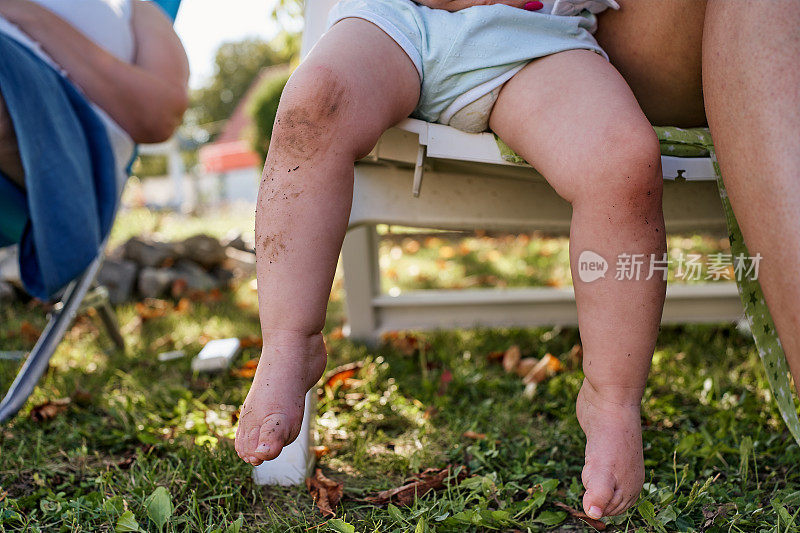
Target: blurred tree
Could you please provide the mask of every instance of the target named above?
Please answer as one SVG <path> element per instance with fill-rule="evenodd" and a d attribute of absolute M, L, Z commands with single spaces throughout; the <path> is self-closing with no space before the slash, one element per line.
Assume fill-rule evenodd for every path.
<path fill-rule="evenodd" d="M 252 138 L 253 144 L 253 150 L 260 154 L 263 161 L 266 157 L 267 149 L 271 135 L 280 97 L 283 90 L 291 73 L 290 68 L 263 79 L 253 94 L 249 99 L 247 111 L 253 121 L 254 130 Z"/>
<path fill-rule="evenodd" d="M 299 38 L 290 34 L 283 34 L 270 43 L 255 39 L 249 39 L 238 42 L 222 43 L 216 54 L 214 75 L 206 86 L 193 92 L 190 109 L 187 113 L 185 123 L 191 127 L 203 129 L 212 137 L 219 131 L 215 124 L 228 118 L 261 69 L 268 66 L 288 62 L 299 51 Z"/>

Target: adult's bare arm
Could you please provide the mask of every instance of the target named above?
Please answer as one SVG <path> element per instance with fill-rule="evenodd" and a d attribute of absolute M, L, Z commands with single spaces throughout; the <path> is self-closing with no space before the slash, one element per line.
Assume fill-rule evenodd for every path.
<path fill-rule="evenodd" d="M 469 7 L 485 5 L 503 4 L 515 7 L 522 8 L 532 0 L 413 0 L 417 3 L 435 9 L 441 9 L 449 11 L 458 11 Z"/>
<path fill-rule="evenodd" d="M 136 55 L 132 65 L 120 60 L 93 42 L 66 21 L 47 9 L 29 0 L 0 0 L 0 14 L 18 26 L 41 45 L 48 54 L 60 65 L 91 100 L 104 110 L 138 143 L 151 143 L 165 141 L 176 129 L 188 104 L 187 88 L 189 69 L 185 52 L 167 17 L 152 3 L 133 0 L 132 22 L 136 44 Z"/>

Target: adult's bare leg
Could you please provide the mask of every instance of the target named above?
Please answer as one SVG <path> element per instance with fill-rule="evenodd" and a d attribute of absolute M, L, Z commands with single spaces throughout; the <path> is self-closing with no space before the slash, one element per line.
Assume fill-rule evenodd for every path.
<path fill-rule="evenodd" d="M 621 10 L 608 10 L 601 14 L 596 38 L 609 56 L 612 63 L 627 81 L 647 117 L 653 124 L 688 127 L 705 125 L 701 76 L 701 44 L 706 0 L 620 0 Z"/>
<path fill-rule="evenodd" d="M 709 0 L 707 11 L 703 47 L 703 76 L 709 121 L 723 178 L 735 213 L 751 255 L 759 253 L 763 256 L 759 276 L 765 298 L 772 315 L 796 385 L 800 387 L 800 275 L 800 146 L 797 141 L 800 130 L 800 69 L 796 68 L 800 48 L 800 2 L 789 0 L 752 0 L 745 2 Z"/>
<path fill-rule="evenodd" d="M 2 94 L 0 94 L 0 170 L 18 184 L 24 186 L 24 173 L 21 161 L 16 137 L 12 122 L 6 108 Z"/>

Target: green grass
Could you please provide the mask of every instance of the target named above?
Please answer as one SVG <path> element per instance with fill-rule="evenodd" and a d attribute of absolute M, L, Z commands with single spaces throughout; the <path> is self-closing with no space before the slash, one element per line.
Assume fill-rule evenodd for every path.
<path fill-rule="evenodd" d="M 556 500 L 580 508 L 583 438 L 574 416 L 574 399 L 583 375 L 565 355 L 578 341 L 577 329 L 488 329 L 418 334 L 428 345 L 423 354 L 406 355 L 390 344 L 372 350 L 330 334 L 344 322 L 339 281 L 328 310 L 329 367 L 352 361 L 364 361 L 352 387 L 323 391 L 318 407 L 317 439 L 331 450 L 318 464 L 329 477 L 344 482 L 345 496 L 336 513 L 358 531 L 591 531 L 555 506 Z M 0 531 L 112 531 L 125 510 L 146 532 L 159 530 L 148 515 L 156 506 L 147 499 L 157 487 L 165 487 L 175 508 L 164 531 L 234 531 L 239 518 L 243 531 L 334 531 L 345 526 L 321 517 L 305 488 L 260 488 L 251 483 L 250 470 L 232 451 L 233 414 L 247 392 L 249 380 L 228 375 L 202 376 L 192 374 L 188 363 L 206 338 L 256 335 L 259 331 L 255 294 L 245 282 L 221 299 L 137 324 L 133 304 L 118 308 L 129 350 L 117 353 L 89 316 L 81 318 L 62 345 L 25 411 L 0 430 Z M 647 483 L 638 504 L 626 515 L 610 521 L 617 531 L 795 531 L 800 507 L 800 450 L 780 420 L 750 338 L 728 325 L 663 328 L 643 406 Z M 524 279 L 568 285 L 563 273 L 564 241 L 544 238 L 443 236 L 433 243 L 411 233 L 383 237 L 386 272 L 385 288 L 450 287 L 474 277 L 467 285 L 518 284 Z M 377 507 L 362 500 L 371 493 L 398 485 L 412 473 L 449 464 L 465 466 L 473 478 L 417 500 L 411 508 Z M 542 384 L 532 399 L 524 397 L 522 381 L 488 360 L 486 355 L 516 343 L 525 355 L 560 357 L 568 369 Z M 143 229 L 181 237 L 197 228 L 223 235 L 234 216 L 198 219 L 161 218 L 136 211 L 123 217 L 114 232 L 119 241 Z M 22 304 L 0 309 L 0 347 L 27 350 L 31 342 L 18 332 L 24 321 L 43 327 L 42 309 Z M 28 415 L 31 406 L 70 395 L 75 399 L 65 412 L 48 421 L 35 423 Z M 677 240 L 669 245 L 710 253 L 720 248 L 718 240 L 698 237 Z M 156 354 L 173 349 L 185 349 L 187 358 L 161 363 Z M 5 385 L 17 366 L 0 360 Z M 454 377 L 442 395 L 440 378 L 447 370 Z M 463 436 L 469 430 L 488 435 L 480 441 Z M 532 247 L 550 252 L 529 259 Z M 239 362 L 259 355 L 249 347 Z M 392 247 L 411 248 L 392 259 Z M 420 240 L 418 252 L 404 239 Z M 496 247 L 502 254 L 480 258 Z"/>

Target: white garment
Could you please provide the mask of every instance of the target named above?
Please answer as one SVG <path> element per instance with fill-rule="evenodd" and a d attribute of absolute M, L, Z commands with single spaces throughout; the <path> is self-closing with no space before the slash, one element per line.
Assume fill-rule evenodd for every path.
<path fill-rule="evenodd" d="M 32 0 L 60 16 L 98 45 L 119 59 L 127 63 L 132 63 L 135 58 L 135 38 L 132 26 L 132 2 L 137 0 Z M 127 133 L 109 116 L 99 106 L 92 104 L 106 128 L 115 158 L 120 193 L 127 176 L 127 168 L 134 154 L 135 144 Z M 65 76 L 70 77 L 44 50 L 41 46 L 17 26 L 0 15 L 0 31 L 28 48 Z"/>

